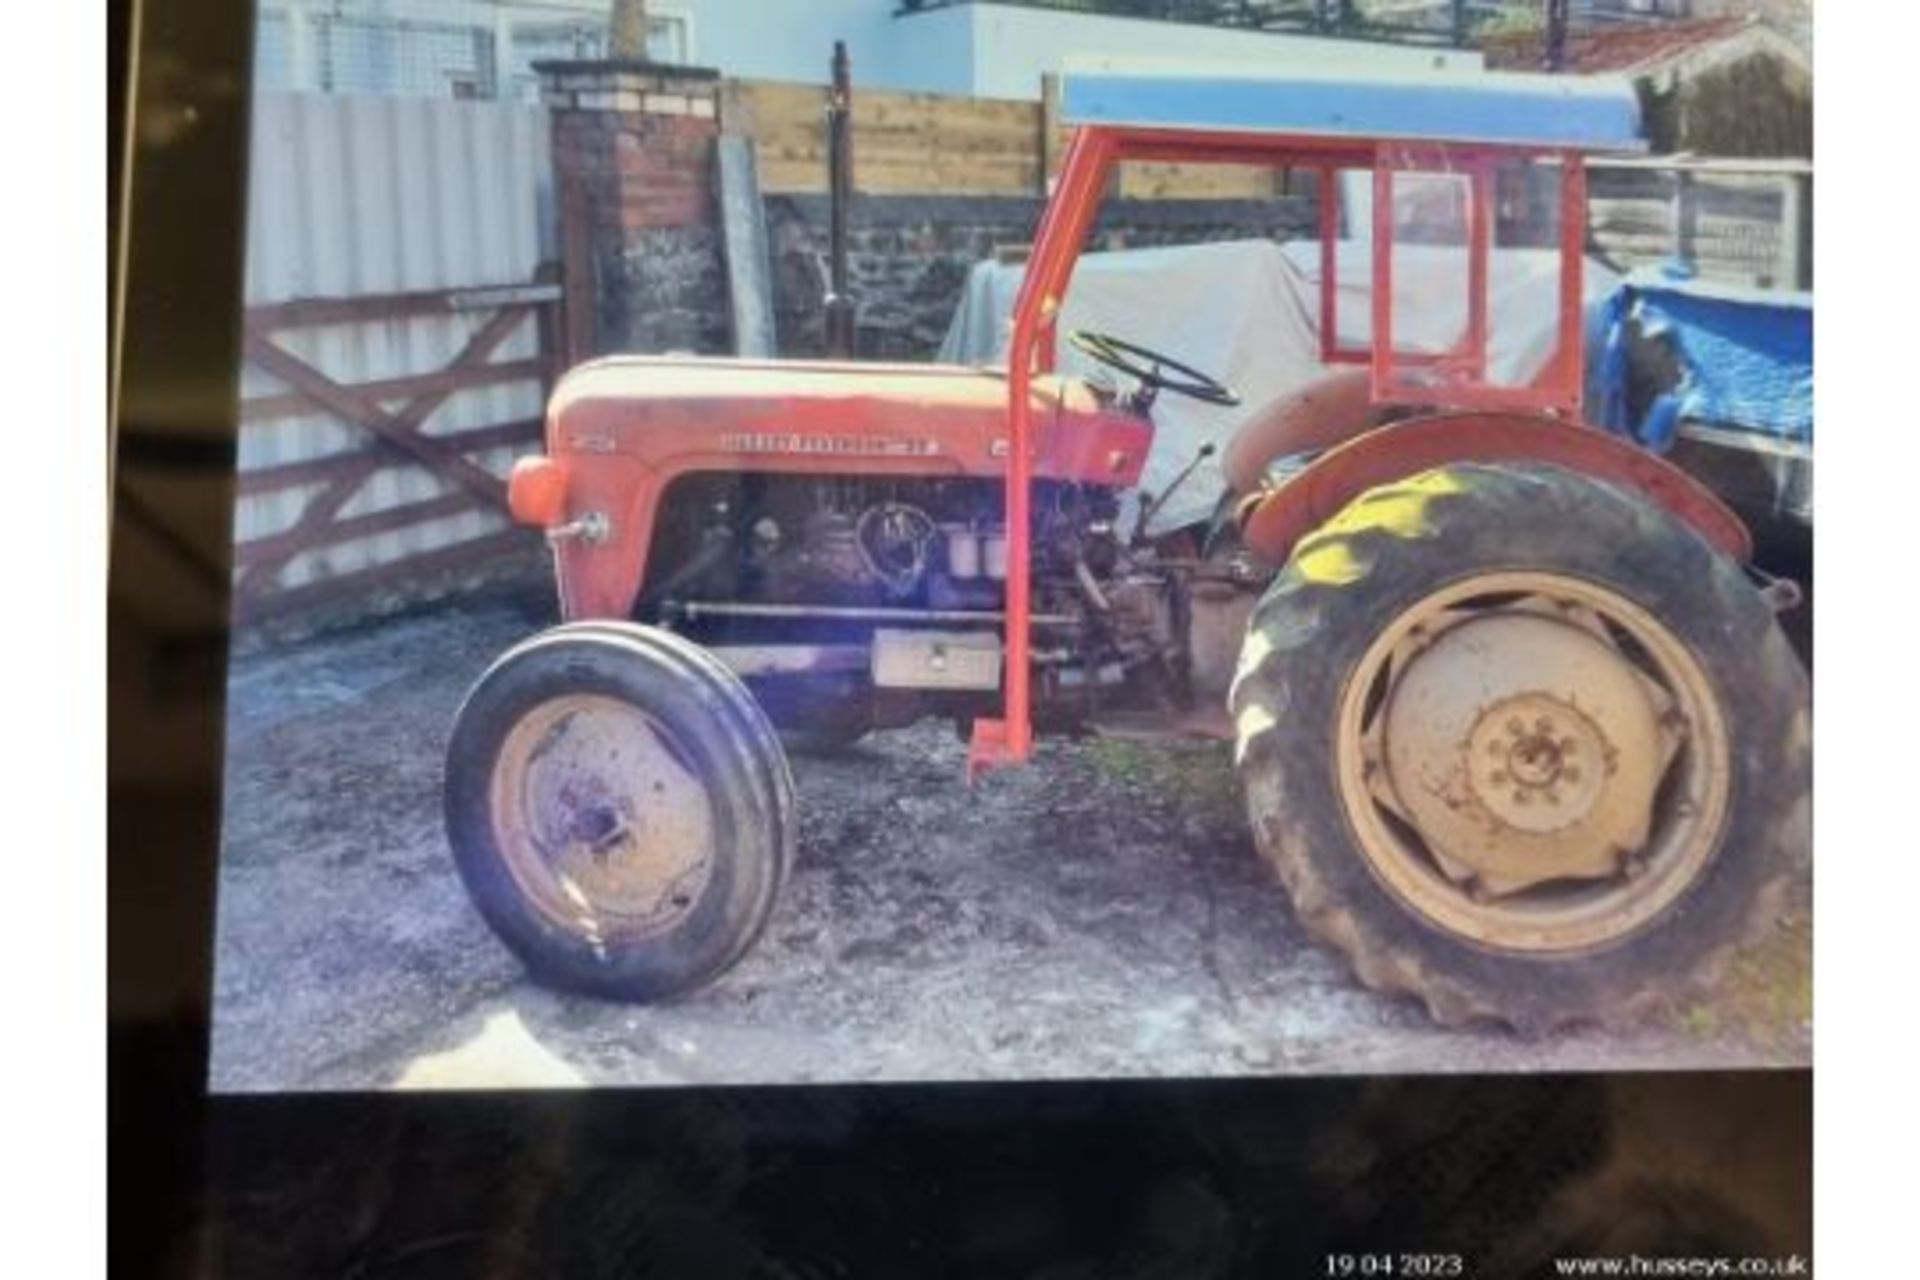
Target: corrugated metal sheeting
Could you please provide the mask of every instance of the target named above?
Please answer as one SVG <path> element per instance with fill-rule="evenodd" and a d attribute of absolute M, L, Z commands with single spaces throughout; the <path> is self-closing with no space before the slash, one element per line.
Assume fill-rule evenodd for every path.
<path fill-rule="evenodd" d="M 541 263 L 555 259 L 547 112 L 537 106 L 385 96 L 261 93 L 253 106 L 246 283 L 247 304 L 527 283 Z M 435 371 L 446 366 L 490 314 L 483 310 L 277 330 L 269 338 L 343 386 Z M 474 510 L 301 553 L 283 568 L 279 584 L 293 588 L 459 543 L 503 528 L 501 515 Z M 243 422 L 238 465 L 245 472 L 368 449 L 374 443 L 365 432 L 319 411 Z M 457 391 L 424 425 L 428 435 L 540 417 L 541 385 L 531 376 L 523 381 Z M 452 485 L 423 467 L 396 462 L 380 469 L 338 514 L 346 518 L 450 493 Z M 325 483 L 243 496 L 237 504 L 235 536 L 238 543 L 285 531 Z M 531 314 L 493 356 L 494 361 L 527 360 L 538 354 L 537 322 Z M 242 372 L 242 400 L 291 390 L 250 364 Z M 518 448 L 508 446 L 472 455 L 485 468 L 503 476 Z"/>

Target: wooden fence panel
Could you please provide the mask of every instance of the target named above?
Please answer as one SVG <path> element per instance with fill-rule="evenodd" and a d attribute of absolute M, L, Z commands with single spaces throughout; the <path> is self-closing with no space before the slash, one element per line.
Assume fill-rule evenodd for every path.
<path fill-rule="evenodd" d="M 1810 199 L 1811 165 L 1792 161 L 1688 160 L 1656 161 L 1594 162 L 1589 183 L 1589 220 L 1592 243 L 1615 262 L 1630 267 L 1657 265 L 1677 258 L 1690 262 L 1702 277 L 1731 283 L 1786 289 L 1811 287 L 1811 263 L 1805 228 Z"/>
<path fill-rule="evenodd" d="M 855 89 L 853 121 L 854 189 L 866 194 L 935 194 L 961 196 L 1044 196 L 1046 179 L 1056 176 L 1069 131 L 1058 119 L 1058 84 L 1049 77 L 1037 102 L 1025 102 Z M 827 189 L 826 92 L 824 86 L 734 80 L 725 87 L 722 114 L 726 130 L 753 137 L 761 186 L 769 194 L 822 194 Z M 1276 194 L 1278 179 L 1272 171 L 1228 166 L 1131 164 L 1122 167 L 1117 194 L 1142 198 L 1199 199 L 1264 198 Z"/>
<path fill-rule="evenodd" d="M 1070 131 L 1060 118 L 1058 79 L 1046 76 L 1033 103 L 854 89 L 855 189 L 860 193 L 968 196 L 1042 196 L 1062 163 Z M 1721 278 L 1773 284 L 1793 272 L 1796 237 L 1804 239 L 1805 201 L 1796 191 L 1790 162 L 1775 174 L 1735 168 L 1742 162 L 1716 162 L 1687 178 L 1653 160 L 1637 170 L 1596 165 L 1591 206 L 1596 243 L 1628 264 L 1665 259 L 1681 248 L 1695 256 L 1704 274 Z M 820 85 L 734 80 L 723 86 L 723 126 L 753 139 L 761 187 L 767 194 L 822 194 L 827 190 L 826 88 Z M 1122 166 L 1113 194 L 1141 199 L 1267 199 L 1288 191 L 1287 174 L 1261 167 L 1133 163 Z"/>
<path fill-rule="evenodd" d="M 856 190 L 878 194 L 935 192 L 972 195 L 1035 195 L 1040 189 L 1037 105 L 1028 103 L 861 90 L 855 86 L 853 124 Z M 762 189 L 769 193 L 817 193 L 826 190 L 827 152 L 824 87 L 770 82 L 732 81 L 722 108 L 726 129 L 753 137 Z"/>

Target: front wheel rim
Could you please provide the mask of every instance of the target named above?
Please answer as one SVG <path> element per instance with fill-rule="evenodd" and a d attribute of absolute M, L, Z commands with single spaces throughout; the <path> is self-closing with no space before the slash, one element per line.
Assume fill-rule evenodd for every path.
<path fill-rule="evenodd" d="M 678 737 L 630 702 L 600 694 L 568 694 L 539 703 L 512 725 L 496 758 L 489 790 L 489 813 L 501 858 L 524 898 L 542 915 L 599 948 L 651 938 L 675 928 L 694 910 L 711 881 L 716 856 L 716 816 L 712 797 Z"/>
<path fill-rule="evenodd" d="M 1341 805 L 1368 868 L 1405 906 L 1450 934 L 1495 950 L 1548 954 L 1602 948 L 1646 928 L 1706 875 L 1727 821 L 1732 758 L 1725 718 L 1713 684 L 1689 648 L 1648 610 L 1611 588 L 1567 575 L 1520 571 L 1478 574 L 1433 592 L 1396 616 L 1367 649 L 1343 690 L 1337 715 L 1336 782 Z"/>

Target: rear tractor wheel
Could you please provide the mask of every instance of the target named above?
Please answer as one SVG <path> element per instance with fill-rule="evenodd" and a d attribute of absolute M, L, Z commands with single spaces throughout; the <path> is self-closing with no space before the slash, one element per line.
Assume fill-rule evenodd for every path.
<path fill-rule="evenodd" d="M 1635 494 L 1555 467 L 1454 465 L 1366 493 L 1301 544 L 1254 613 L 1232 696 L 1239 763 L 1257 841 L 1310 929 L 1344 953 L 1369 987 L 1418 995 L 1441 1022 L 1495 1019 L 1532 1031 L 1574 1022 L 1619 1021 L 1711 981 L 1724 955 L 1775 915 L 1809 851 L 1810 721 L 1808 681 L 1766 605 L 1738 568 L 1665 511 Z"/>
<path fill-rule="evenodd" d="M 449 747 L 444 792 L 447 829 L 460 876 L 484 919 L 537 978 L 552 985 L 615 999 L 654 1000 L 706 984 L 739 960 L 763 929 L 792 858 L 795 826 L 790 775 L 774 731 L 743 685 L 712 655 L 674 634 L 634 624 L 586 623 L 554 628 L 508 651 L 482 676 L 460 710 Z"/>

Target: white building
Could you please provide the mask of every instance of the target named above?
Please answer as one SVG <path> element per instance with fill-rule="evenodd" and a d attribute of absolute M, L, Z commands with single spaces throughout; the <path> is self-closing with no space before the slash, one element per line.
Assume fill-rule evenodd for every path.
<path fill-rule="evenodd" d="M 1043 4 L 888 0 L 650 0 L 650 52 L 657 60 L 713 67 L 734 78 L 824 82 L 835 40 L 848 44 L 856 86 L 997 98 L 1034 99 L 1044 73 L 1055 71 L 1068 54 L 1253 59 L 1325 70 L 1479 69 L 1479 53 L 1431 44 L 1397 44 L 1094 13 Z M 601 56 L 611 0 L 260 0 L 255 79 L 260 88 L 484 97 L 536 96 L 535 60 Z"/>

